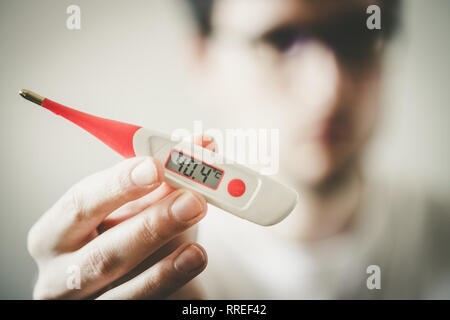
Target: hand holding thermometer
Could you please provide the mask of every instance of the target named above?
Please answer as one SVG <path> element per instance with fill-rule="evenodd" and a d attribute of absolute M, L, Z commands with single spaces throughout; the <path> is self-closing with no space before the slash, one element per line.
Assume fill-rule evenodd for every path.
<path fill-rule="evenodd" d="M 165 176 L 168 183 L 176 187 L 181 187 L 191 189 L 204 196 L 208 202 L 234 215 L 258 224 L 266 226 L 276 224 L 285 218 L 294 208 L 298 200 L 298 195 L 294 190 L 266 176 L 261 175 L 250 169 L 238 164 L 232 164 L 217 153 L 186 142 L 174 142 L 166 135 L 134 125 L 97 117 L 67 107 L 40 96 L 28 90 L 20 90 L 19 95 L 63 117 L 91 133 L 111 148 L 126 158 L 138 156 L 151 156 L 164 164 Z"/>

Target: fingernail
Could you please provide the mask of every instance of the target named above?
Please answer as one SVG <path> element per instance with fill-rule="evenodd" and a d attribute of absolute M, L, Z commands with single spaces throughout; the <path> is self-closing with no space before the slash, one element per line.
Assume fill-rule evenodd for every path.
<path fill-rule="evenodd" d="M 176 258 L 174 262 L 174 266 L 177 271 L 186 273 L 190 273 L 195 270 L 203 266 L 205 261 L 203 253 L 196 245 L 190 245 L 180 254 Z"/>
<path fill-rule="evenodd" d="M 175 201 L 172 205 L 171 210 L 176 219 L 183 221 L 188 221 L 194 218 L 200 214 L 203 210 L 203 205 L 198 198 L 190 192 L 185 192 L 175 200 Z"/>
<path fill-rule="evenodd" d="M 136 168 L 134 168 L 131 174 L 131 178 L 136 185 L 141 186 L 147 186 L 156 183 L 158 179 L 158 171 L 155 165 L 151 159 L 147 158 L 140 163 Z"/>

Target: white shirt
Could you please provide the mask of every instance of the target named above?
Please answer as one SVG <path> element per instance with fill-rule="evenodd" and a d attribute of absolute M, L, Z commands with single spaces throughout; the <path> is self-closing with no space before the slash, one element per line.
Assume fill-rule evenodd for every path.
<path fill-rule="evenodd" d="M 352 227 L 344 233 L 322 241 L 307 245 L 276 236 L 263 227 L 250 223 L 211 206 L 205 219 L 200 223 L 198 240 L 205 248 L 208 254 L 208 268 L 198 277 L 208 299 L 339 299 L 343 298 L 368 299 L 450 298 L 450 215 L 448 211 L 429 206 L 429 202 L 418 192 L 401 192 L 398 188 L 374 185 L 366 188 L 356 222 Z M 367 279 L 372 275 L 367 273 L 367 268 L 373 264 L 380 268 L 380 289 L 368 289 Z"/>

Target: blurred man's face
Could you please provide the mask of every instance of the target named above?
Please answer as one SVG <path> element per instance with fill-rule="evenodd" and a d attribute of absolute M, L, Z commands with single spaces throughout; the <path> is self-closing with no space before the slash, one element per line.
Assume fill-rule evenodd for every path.
<path fill-rule="evenodd" d="M 313 186 L 319 185 L 353 162 L 370 133 L 376 118 L 377 95 L 379 78 L 379 42 L 366 28 L 365 19 L 369 16 L 365 13 L 368 5 L 365 1 L 343 0 L 218 0 L 212 16 L 213 36 L 207 41 L 205 58 L 208 77 L 208 81 L 219 94 L 218 99 L 226 100 L 229 126 L 249 128 L 280 128 L 280 170 L 301 183 Z"/>

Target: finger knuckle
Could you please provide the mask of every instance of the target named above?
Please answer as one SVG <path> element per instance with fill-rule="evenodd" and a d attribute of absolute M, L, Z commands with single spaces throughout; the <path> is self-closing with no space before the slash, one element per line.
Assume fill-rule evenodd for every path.
<path fill-rule="evenodd" d="M 61 206 L 63 211 L 70 216 L 74 223 L 81 222 L 85 217 L 85 207 L 84 203 L 83 198 L 77 187 L 73 187 L 65 195 L 62 200 Z"/>
<path fill-rule="evenodd" d="M 170 237 L 166 232 L 162 232 L 161 228 L 159 228 L 159 225 L 156 220 L 155 215 L 144 215 L 142 219 L 141 229 L 140 234 L 146 243 L 150 244 L 168 241 Z"/>
<path fill-rule="evenodd" d="M 117 260 L 112 254 L 107 254 L 102 248 L 97 248 L 90 251 L 87 256 L 86 263 L 85 267 L 88 274 L 96 278 L 100 277 L 101 278 L 106 278 L 111 277 L 115 275 L 117 271 Z"/>
<path fill-rule="evenodd" d="M 113 188 L 115 187 L 118 189 L 125 189 L 129 188 L 132 184 L 130 174 L 130 170 L 120 170 L 114 177 L 112 186 Z"/>
<path fill-rule="evenodd" d="M 154 291 L 156 286 L 157 286 L 158 281 L 157 278 L 154 273 L 152 273 L 143 280 L 142 293 L 146 296 L 150 296 L 153 291 Z"/>
<path fill-rule="evenodd" d="M 147 297 L 151 297 L 153 299 L 158 299 L 166 297 L 169 295 L 179 287 L 181 281 L 175 273 L 171 275 L 166 272 L 160 267 L 156 267 L 156 270 L 147 276 L 144 281 L 143 288 L 143 295 Z"/>

